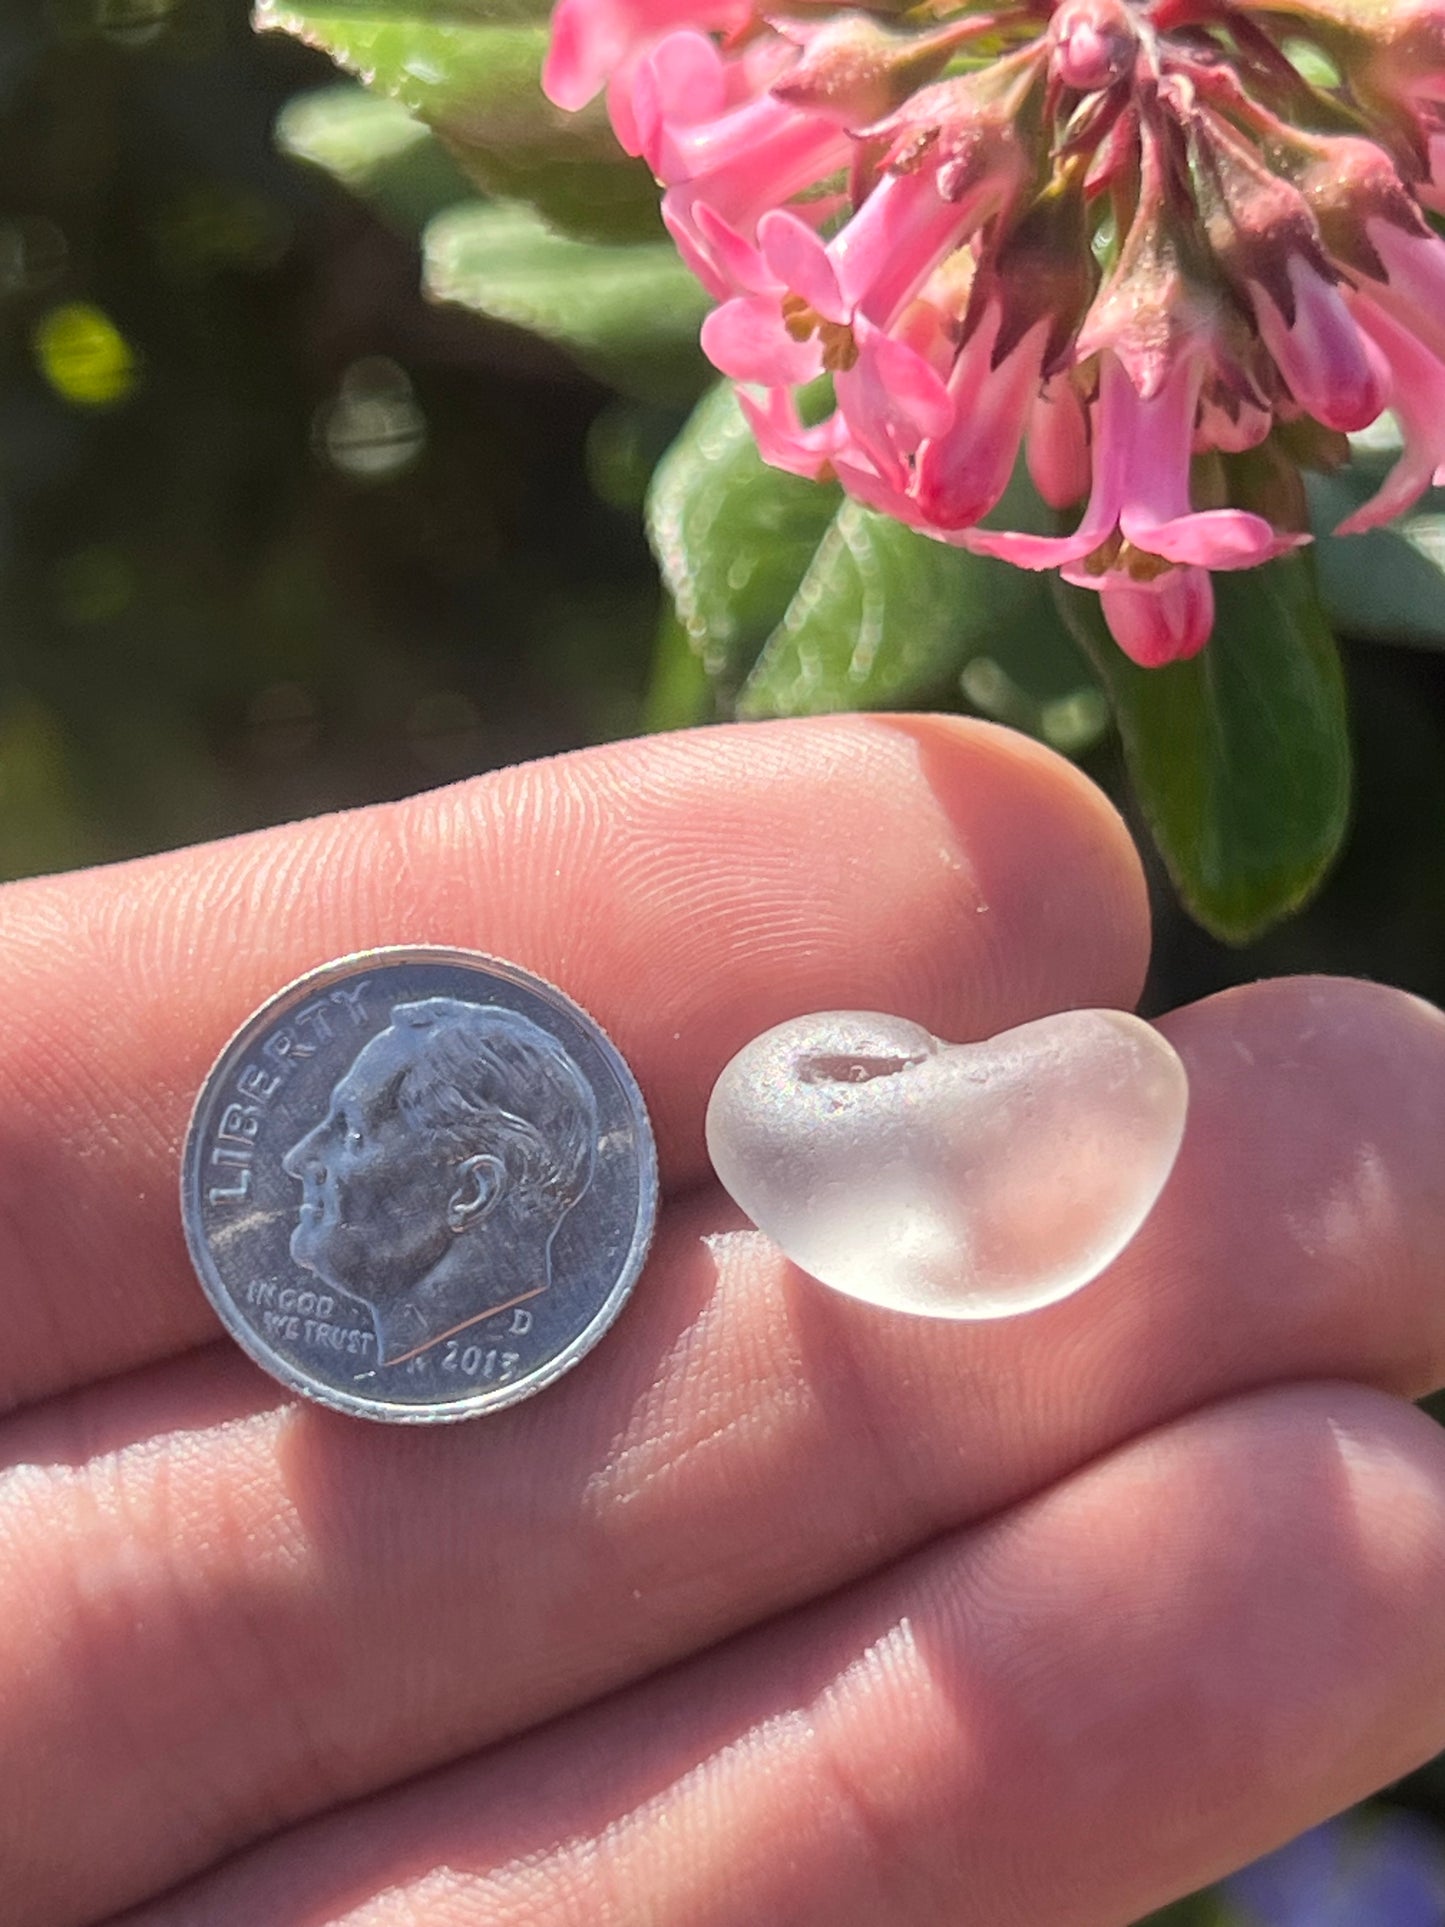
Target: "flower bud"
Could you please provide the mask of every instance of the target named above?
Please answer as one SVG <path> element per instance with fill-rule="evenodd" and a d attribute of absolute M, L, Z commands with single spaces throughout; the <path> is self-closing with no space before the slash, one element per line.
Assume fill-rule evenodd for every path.
<path fill-rule="evenodd" d="M 1144 582 L 1114 577 L 1101 588 L 1102 609 L 1111 632 L 1125 654 L 1142 667 L 1154 668 L 1195 655 L 1207 644 L 1214 622 L 1214 596 L 1209 572 L 1197 566 L 1173 567 Z"/>
<path fill-rule="evenodd" d="M 1000 205 L 1010 199 L 1038 158 L 1031 152 L 1040 137 L 1038 102 L 1040 71 L 1036 58 L 1019 56 L 982 72 L 936 83 L 920 90 L 901 109 L 861 132 L 881 144 L 884 168 L 902 174 L 929 165 L 935 169 L 938 192 L 948 201 L 961 202 L 993 188 Z"/>
<path fill-rule="evenodd" d="M 1445 5 L 1439 0 L 1394 0 L 1371 10 L 1361 33 L 1366 46 L 1365 77 L 1368 90 L 1404 98 L 1437 93 L 1445 79 Z"/>
<path fill-rule="evenodd" d="M 848 129 L 859 128 L 886 117 L 943 70 L 956 47 L 977 33 L 977 24 L 971 20 L 926 34 L 887 30 L 864 14 L 845 14 L 814 29 L 787 23 L 784 30 L 803 45 L 798 61 L 771 86 L 772 95 L 789 105 L 831 119 Z"/>
<path fill-rule="evenodd" d="M 1092 470 L 1086 409 L 1073 378 L 1065 373 L 1046 385 L 1035 399 L 1028 422 L 1026 452 L 1029 475 L 1044 503 L 1060 511 L 1083 498 L 1090 486 Z"/>
<path fill-rule="evenodd" d="M 1252 306 L 1261 333 L 1288 391 L 1305 410 L 1330 427 L 1352 433 L 1374 420 L 1384 407 L 1385 389 L 1378 365 L 1339 294 L 1340 272 L 1327 257 L 1317 223 L 1301 191 L 1270 167 L 1214 114 L 1201 114 L 1193 134 L 1203 188 L 1201 204 L 1209 240 L 1219 263 Z"/>
<path fill-rule="evenodd" d="M 1330 256 L 1343 265 L 1371 279 L 1384 279 L 1385 273 L 1376 248 L 1368 233 L 1369 222 L 1381 219 L 1412 235 L 1427 236 L 1430 231 L 1392 159 L 1376 142 L 1359 137 L 1297 134 L 1271 145 L 1271 156 L 1288 174 L 1308 206 Z"/>
<path fill-rule="evenodd" d="M 1138 35 L 1133 16 L 1120 0 L 1063 0 L 1050 21 L 1049 36 L 1053 44 L 1053 72 L 1065 86 L 1087 95 L 1107 88 L 1132 70 L 1138 53 Z"/>

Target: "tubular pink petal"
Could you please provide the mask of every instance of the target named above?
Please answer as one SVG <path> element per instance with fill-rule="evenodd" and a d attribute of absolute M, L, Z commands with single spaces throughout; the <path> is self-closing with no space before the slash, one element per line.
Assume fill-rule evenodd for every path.
<path fill-rule="evenodd" d="M 552 14 L 551 37 L 542 70 L 542 91 L 558 106 L 571 111 L 583 107 L 614 80 L 624 81 L 629 92 L 633 68 L 649 46 L 676 29 L 727 30 L 742 24 L 748 13 L 741 0 L 561 0 Z"/>
<path fill-rule="evenodd" d="M 1366 294 L 1351 296 L 1351 309 L 1388 364 L 1392 381 L 1389 401 L 1403 433 L 1404 450 L 1377 493 L 1338 526 L 1336 534 L 1357 534 L 1382 525 L 1409 509 L 1432 483 L 1445 457 L 1445 363 Z"/>
<path fill-rule="evenodd" d="M 1122 532 L 1138 547 L 1172 562 L 1218 571 L 1252 568 L 1308 541 L 1306 535 L 1280 535 L 1266 519 L 1246 511 L 1225 509 L 1190 513 L 1166 522 L 1132 527 L 1122 523 Z"/>
<path fill-rule="evenodd" d="M 725 293 L 735 289 L 750 293 L 768 293 L 780 298 L 783 290 L 768 269 L 759 250 L 704 202 L 695 202 L 691 212 L 692 232 L 706 247 L 708 259 L 723 279 Z M 668 215 L 664 198 L 664 219 Z"/>
<path fill-rule="evenodd" d="M 995 303 L 960 355 L 948 387 L 953 403 L 953 422 L 945 434 L 925 441 L 918 451 L 914 492 L 924 518 L 944 530 L 972 527 L 997 504 L 1015 467 L 1029 407 L 1037 391 L 1049 321 L 1040 321 L 996 368 L 991 353 L 1001 325 L 1001 312 Z"/>
<path fill-rule="evenodd" d="M 709 238 L 702 232 L 698 216 L 710 210 L 692 205 L 692 190 L 688 187 L 669 190 L 662 198 L 661 211 L 663 222 L 686 265 L 715 299 L 726 302 L 740 287 L 749 292 L 764 292 L 774 285 L 753 248 L 717 217 L 712 217 L 730 235 L 735 236 L 739 247 L 747 249 L 756 266 L 747 276 L 733 274 L 716 256 Z"/>
<path fill-rule="evenodd" d="M 1363 290 L 1436 353 L 1445 359 L 1445 241 L 1434 235 L 1427 237 L 1408 234 L 1381 218 L 1366 222 L 1366 232 L 1388 276 L 1384 282 L 1372 280 L 1363 284 Z"/>
<path fill-rule="evenodd" d="M 922 358 L 881 331 L 861 322 L 857 323 L 858 359 L 852 368 L 834 377 L 838 406 L 858 447 L 877 471 L 895 489 L 906 491 L 909 476 L 906 459 L 928 435 L 944 432 L 952 416 L 952 405 L 945 383 Z"/>
<path fill-rule="evenodd" d="M 857 327 L 860 344 L 859 369 L 868 369 L 869 377 L 877 382 L 903 432 L 899 439 L 911 450 L 924 438 L 946 433 L 953 419 L 954 405 L 946 384 L 923 356 L 890 335 L 861 321 Z"/>
<path fill-rule="evenodd" d="M 1123 466 L 1120 524 L 1126 537 L 1148 547 L 1147 531 L 1190 515 L 1189 485 L 1193 430 L 1202 378 L 1200 359 L 1189 354 L 1173 360 L 1156 392 L 1143 399 L 1117 357 L 1107 357 L 1101 373 L 1100 420 L 1110 425 L 1111 442 L 1118 445 Z"/>
<path fill-rule="evenodd" d="M 972 223 L 968 211 L 941 199 L 930 177 L 923 173 L 885 176 L 829 247 L 844 298 L 882 327 L 914 296 L 942 257 L 960 242 Z"/>
<path fill-rule="evenodd" d="M 705 318 L 700 335 L 704 353 L 721 372 L 737 380 L 768 387 L 801 385 L 817 377 L 823 371 L 822 352 L 815 340 L 800 342 L 788 335 L 783 325 L 777 299 L 767 296 L 746 296 L 727 301 Z"/>
<path fill-rule="evenodd" d="M 1115 355 L 1105 352 L 1101 357 L 1099 398 L 1094 406 L 1093 477 L 1091 493 L 1083 518 L 1072 536 L 1046 537 L 1023 532 L 974 530 L 967 536 L 967 546 L 975 552 L 992 555 L 1032 571 L 1065 566 L 1082 561 L 1115 534 L 1127 496 L 1134 439 L 1134 421 L 1141 404 L 1126 370 Z"/>
<path fill-rule="evenodd" d="M 847 159 L 847 139 L 828 125 L 811 123 L 767 97 L 710 122 L 682 128 L 665 127 L 659 143 L 660 177 L 672 188 L 687 187 L 686 199 L 675 204 L 679 219 L 686 221 L 692 205 L 705 204 L 747 238 L 755 234 L 759 220 L 773 208 L 835 172 Z"/>
<path fill-rule="evenodd" d="M 1250 290 L 1260 331 L 1291 393 L 1306 411 L 1327 426 L 1353 433 L 1375 420 L 1384 406 L 1385 382 L 1376 358 L 1370 353 L 1339 291 L 1298 255 L 1289 261 L 1287 271 L 1295 302 L 1294 323 L 1288 323 L 1272 296 L 1256 282 Z"/>
<path fill-rule="evenodd" d="M 790 389 L 772 388 L 761 403 L 745 390 L 738 390 L 738 404 L 753 431 L 761 457 L 770 466 L 813 480 L 822 478 L 846 442 L 846 426 L 836 413 L 809 429 L 803 427 Z"/>
<path fill-rule="evenodd" d="M 1385 526 L 1412 507 L 1431 484 L 1440 485 L 1438 472 L 1418 465 L 1407 454 L 1393 467 L 1382 487 L 1359 508 L 1338 523 L 1332 532 L 1337 536 L 1347 536 L 1366 533 Z"/>
<path fill-rule="evenodd" d="M 795 115 L 790 122 L 758 129 L 758 146 L 732 153 L 733 137 L 710 146 L 708 129 L 689 129 L 678 143 L 667 137 L 663 143 L 664 177 L 672 182 L 663 204 L 664 218 L 676 240 L 685 235 L 690 243 L 689 261 L 698 256 L 709 263 L 709 291 L 727 293 L 713 284 L 724 276 L 697 224 L 696 211 L 704 207 L 750 244 L 760 219 L 780 200 L 786 200 L 837 169 L 847 140 L 828 127 L 811 126 Z M 724 123 L 709 124 L 714 131 Z M 778 103 L 763 103 L 776 110 Z"/>
<path fill-rule="evenodd" d="M 869 508 L 893 518 L 924 533 L 935 533 L 926 526 L 916 504 L 903 489 L 856 461 L 838 458 L 833 464 L 834 472 L 848 494 Z"/>
<path fill-rule="evenodd" d="M 625 50 L 628 36 L 614 24 L 614 18 L 601 13 L 592 0 L 562 0 L 552 15 L 551 37 L 541 72 L 542 90 L 555 105 L 571 112 L 582 108 L 600 91 L 616 62 Z"/>
<path fill-rule="evenodd" d="M 851 317 L 851 309 L 841 290 L 828 249 L 811 228 L 789 210 L 776 210 L 764 216 L 758 225 L 759 248 L 768 268 L 782 286 L 805 301 L 818 315 L 831 322 L 846 323 Z"/>
<path fill-rule="evenodd" d="M 627 60 L 620 63 L 606 83 L 606 98 L 608 117 L 619 144 L 627 154 L 641 156 L 647 143 L 646 137 L 638 125 L 633 105 L 633 62 Z"/>
<path fill-rule="evenodd" d="M 1036 572 L 1063 567 L 1092 553 L 1112 532 L 1112 525 L 1102 528 L 1084 523 L 1072 536 L 1048 537 L 1019 531 L 970 529 L 961 538 L 970 551 L 1004 560 L 1017 567 Z"/>
<path fill-rule="evenodd" d="M 1090 486 L 1091 468 L 1087 413 L 1074 382 L 1066 374 L 1047 384 L 1032 404 L 1027 427 L 1026 455 L 1029 474 L 1042 499 L 1051 507 L 1060 511 L 1083 498 Z"/>
<path fill-rule="evenodd" d="M 646 63 L 656 82 L 660 110 L 669 117 L 695 123 L 720 116 L 728 107 L 727 69 L 712 39 L 694 29 L 683 28 L 665 37 L 650 53 Z"/>
<path fill-rule="evenodd" d="M 665 171 L 668 124 L 694 125 L 722 115 L 727 106 L 727 83 L 724 65 L 711 41 L 697 32 L 683 30 L 667 36 L 639 62 L 631 84 L 630 105 L 633 135 L 639 151 L 659 178 Z M 616 127 L 617 113 L 614 101 L 612 118 Z"/>
<path fill-rule="evenodd" d="M 1211 569 L 1235 569 L 1253 566 L 1297 545 L 1303 538 L 1279 535 L 1264 518 L 1236 509 L 1193 511 L 1188 497 L 1194 424 L 1202 373 L 1198 359 L 1190 356 L 1175 363 L 1157 394 L 1146 400 L 1125 392 L 1106 372 L 1109 399 L 1128 419 L 1119 430 L 1129 449 L 1125 499 L 1118 519 L 1122 535 L 1136 547 L 1176 563 Z"/>
<path fill-rule="evenodd" d="M 1203 568 L 1176 568 L 1145 585 L 1131 581 L 1107 583 L 1100 588 L 1102 609 L 1111 632 L 1123 652 L 1143 668 L 1157 668 L 1199 653 L 1211 637 L 1214 620 L 1214 596 L 1209 574 Z"/>

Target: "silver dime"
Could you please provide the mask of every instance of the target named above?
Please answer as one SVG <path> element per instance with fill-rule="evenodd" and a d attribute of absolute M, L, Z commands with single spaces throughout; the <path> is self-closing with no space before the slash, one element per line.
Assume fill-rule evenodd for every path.
<path fill-rule="evenodd" d="M 257 1363 L 290 1388 L 354 1416 L 406 1423 L 456 1420 L 512 1404 L 549 1384 L 590 1350 L 616 1317 L 643 1266 L 658 1203 L 655 1147 L 643 1099 L 623 1058 L 596 1024 L 561 992 L 513 965 L 473 953 L 420 946 L 369 951 L 327 964 L 279 992 L 232 1038 L 206 1080 L 191 1118 L 182 1167 L 182 1215 L 189 1249 L 204 1288 L 228 1330 Z"/>

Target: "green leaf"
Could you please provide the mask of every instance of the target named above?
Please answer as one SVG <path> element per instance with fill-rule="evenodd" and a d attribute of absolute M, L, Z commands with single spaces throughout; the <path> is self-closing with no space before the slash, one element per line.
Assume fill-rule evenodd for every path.
<path fill-rule="evenodd" d="M 788 606 L 843 498 L 837 486 L 817 484 L 765 467 L 729 384 L 723 383 L 706 395 L 655 472 L 646 510 L 650 540 L 684 632 L 718 692 L 720 707 L 729 707 Z"/>
<path fill-rule="evenodd" d="M 1035 584 L 1007 565 L 929 540 L 897 522 L 851 501 L 844 503 L 818 547 L 779 626 L 766 645 L 740 696 L 739 711 L 746 715 L 806 714 L 843 708 L 905 706 L 955 692 L 963 665 L 1001 640 L 1035 598 Z"/>
<path fill-rule="evenodd" d="M 538 214 L 525 206 L 472 204 L 443 213 L 428 226 L 423 241 L 423 284 L 432 298 L 464 305 L 492 318 L 525 328 L 558 345 L 595 376 L 641 398 L 686 402 L 696 395 L 709 373 L 698 345 L 698 331 L 710 302 L 668 241 L 614 245 L 585 242 L 555 233 Z"/>
<path fill-rule="evenodd" d="M 1434 491 L 1395 525 L 1355 536 L 1334 537 L 1327 532 L 1372 494 L 1380 481 L 1379 466 L 1361 462 L 1333 476 L 1310 478 L 1309 491 L 1318 540 L 1318 564 L 1322 599 L 1336 631 L 1356 638 L 1445 649 L 1445 491 Z"/>
<path fill-rule="evenodd" d="M 651 732 L 681 729 L 712 720 L 715 714 L 714 692 L 699 654 L 695 651 L 675 614 L 669 610 L 661 623 L 641 715 L 641 728 Z"/>
<path fill-rule="evenodd" d="M 433 130 L 470 180 L 489 194 L 532 201 L 556 225 L 573 234 L 620 240 L 660 236 L 657 189 L 644 163 L 624 153 L 610 130 L 601 101 L 575 114 L 558 109 L 541 93 L 540 72 L 548 37 L 544 9 L 513 8 L 510 13 L 440 14 L 412 0 L 402 5 L 347 8 L 329 0 L 316 7 L 261 0 L 254 17 L 258 28 L 283 30 L 324 51 L 381 97 L 397 101 Z"/>
<path fill-rule="evenodd" d="M 436 212 L 474 196 L 472 188 L 435 136 L 398 101 L 370 94 L 358 84 L 345 82 L 296 95 L 285 107 L 276 122 L 276 142 L 282 152 L 323 170 L 365 201 L 403 232 L 418 235 Z"/>
<path fill-rule="evenodd" d="M 649 502 L 649 533 L 682 626 L 716 688 L 720 710 L 758 716 L 957 700 L 960 670 L 979 667 L 978 690 L 965 689 L 976 706 L 1077 750 L 1107 722 L 1087 668 L 1063 630 L 1044 586 L 1034 577 L 928 540 L 843 498 L 837 486 L 813 484 L 765 467 L 728 385 L 707 396 L 657 470 Z M 1025 512 L 1027 505 L 1014 500 L 1006 512 Z"/>
<path fill-rule="evenodd" d="M 1108 701 L 1060 616 L 1047 577 L 1031 572 L 1008 585 L 1018 599 L 1005 621 L 996 617 L 985 645 L 964 664 L 960 679 L 964 697 L 977 713 L 1038 738 L 1068 757 L 1078 757 L 1092 748 L 1110 731 L 1112 719 Z"/>
<path fill-rule="evenodd" d="M 1057 590 L 1067 621 L 1092 658 L 1111 697 L 1136 795 L 1182 900 L 1201 924 L 1227 942 L 1246 943 L 1303 905 L 1320 885 L 1340 847 L 1350 814 L 1350 749 L 1341 666 L 1308 559 L 1294 554 L 1249 572 L 1216 575 L 1217 618 L 1214 637 L 1199 657 L 1160 669 L 1142 670 L 1125 657 L 1107 632 L 1097 594 L 1058 583 Z"/>

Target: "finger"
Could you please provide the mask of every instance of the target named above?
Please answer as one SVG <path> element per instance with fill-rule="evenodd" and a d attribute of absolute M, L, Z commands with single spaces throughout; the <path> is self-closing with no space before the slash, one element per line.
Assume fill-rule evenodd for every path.
<path fill-rule="evenodd" d="M 645 1918 L 683 1927 L 936 1927 L 941 1920 L 987 1921 L 991 1927 L 1114 1927 L 1239 1865 L 1422 1761 L 1445 1742 L 1445 1439 L 1411 1408 L 1350 1387 L 1310 1386 L 1253 1395 L 1140 1440 L 997 1524 L 948 1539 L 848 1595 L 764 1629 L 655 1683 L 445 1774 L 304 1828 L 140 1914 L 124 1927 L 517 1927 L 626 1927 Z"/>
<path fill-rule="evenodd" d="M 1414 1392 L 1432 1381 L 1445 1334 L 1437 1255 L 1445 1228 L 1436 1154 L 1445 1124 L 1445 1021 L 1413 999 L 1362 984 L 1297 981 L 1233 992 L 1174 1020 L 1192 1075 L 1191 1122 L 1176 1175 L 1137 1246 L 1086 1294 L 1028 1318 L 966 1328 L 886 1316 L 810 1286 L 756 1234 L 699 1235 L 728 1221 L 705 1199 L 677 1209 L 617 1340 L 544 1397 L 479 1425 L 418 1438 L 289 1408 L 255 1409 L 255 1375 L 224 1351 L 60 1401 L 9 1422 L 0 1450 L 17 1469 L 0 1483 L 0 1617 L 10 1630 L 0 1662 L 0 1782 L 24 1785 L 27 1804 L 0 1811 L 0 1853 L 25 1920 L 75 1919 L 160 1886 L 276 1824 L 515 1731 L 829 1589 L 961 1522 L 998 1510 L 1148 1426 L 1239 1387 L 1291 1376 L 1351 1375 Z"/>
<path fill-rule="evenodd" d="M 712 1078 L 749 1035 L 790 1013 L 842 1003 L 894 1008 L 947 1033 L 987 1033 L 1060 1006 L 1133 1001 L 1147 952 L 1146 913 L 1135 855 L 1109 805 L 1061 761 L 1000 730 L 955 721 L 831 719 L 646 740 L 508 772 L 438 794 L 100 872 L 16 885 L 0 896 L 0 1294 L 0 1407 L 166 1355 L 217 1329 L 184 1256 L 174 1201 L 180 1138 L 198 1084 L 227 1035 L 272 991 L 325 958 L 379 944 L 429 942 L 505 955 L 558 984 L 594 1014 L 633 1063 L 654 1114 L 667 1178 L 684 1185 L 705 1169 L 700 1120 Z"/>

